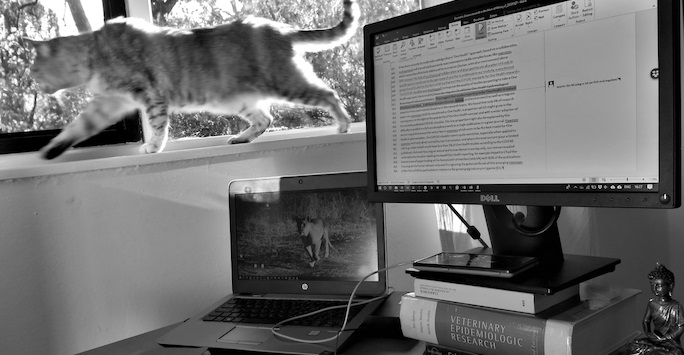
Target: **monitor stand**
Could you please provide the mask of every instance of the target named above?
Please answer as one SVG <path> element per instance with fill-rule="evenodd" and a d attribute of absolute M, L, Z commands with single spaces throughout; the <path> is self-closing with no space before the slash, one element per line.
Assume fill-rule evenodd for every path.
<path fill-rule="evenodd" d="M 558 267 L 563 263 L 564 259 L 558 227 L 556 222 L 560 211 L 559 207 L 541 206 L 528 206 L 527 211 L 524 215 L 520 213 L 514 214 L 504 205 L 483 205 L 484 211 L 491 242 L 492 252 L 495 254 L 525 256 L 536 256 L 540 263 L 548 267 Z"/>
<path fill-rule="evenodd" d="M 477 278 L 467 277 L 452 281 L 470 284 L 509 289 L 519 291 L 551 294 L 575 284 L 586 281 L 606 273 L 614 271 L 616 265 L 620 263 L 620 259 L 566 254 L 563 253 L 558 229 L 556 221 L 558 216 L 559 210 L 553 207 L 528 207 L 524 221 L 517 217 L 504 205 L 484 205 L 484 209 L 491 242 L 491 248 L 477 248 L 467 251 L 474 253 L 489 253 L 505 255 L 534 256 L 540 261 L 538 266 L 510 280 L 498 280 L 494 278 Z M 421 273 L 421 277 L 429 278 L 438 276 Z"/>

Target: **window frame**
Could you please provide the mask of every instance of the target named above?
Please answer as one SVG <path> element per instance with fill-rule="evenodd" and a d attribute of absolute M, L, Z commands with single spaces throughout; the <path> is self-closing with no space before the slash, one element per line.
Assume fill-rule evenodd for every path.
<path fill-rule="evenodd" d="M 130 115 L 96 135 L 76 145 L 76 147 L 83 147 L 107 145 L 123 143 L 137 142 L 141 142 L 143 136 L 141 126 L 140 114 L 136 113 Z M 37 151 L 49 143 L 49 141 L 62 131 L 60 129 L 52 129 L 36 131 L 20 132 L 0 133 L 0 154 L 20 153 Z M 121 16 L 127 16 L 127 5 L 125 0 L 102 0 L 103 8 L 103 16 L 105 20 Z"/>

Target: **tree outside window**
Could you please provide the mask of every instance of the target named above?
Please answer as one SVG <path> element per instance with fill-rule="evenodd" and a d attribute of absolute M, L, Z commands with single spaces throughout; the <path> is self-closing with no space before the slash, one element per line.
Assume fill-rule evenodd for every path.
<path fill-rule="evenodd" d="M 8 0 L 0 2 L 0 133 L 39 131 L 60 128 L 74 118 L 89 100 L 89 94 L 82 89 L 66 90 L 55 96 L 43 94 L 30 76 L 29 69 L 33 55 L 29 46 L 23 41 L 22 37 L 46 39 L 62 35 L 72 35 L 100 27 L 103 23 L 103 12 L 102 3 L 98 1 L 87 1 L 87 7 L 83 6 L 80 0 L 60 0 L 44 1 Z"/>

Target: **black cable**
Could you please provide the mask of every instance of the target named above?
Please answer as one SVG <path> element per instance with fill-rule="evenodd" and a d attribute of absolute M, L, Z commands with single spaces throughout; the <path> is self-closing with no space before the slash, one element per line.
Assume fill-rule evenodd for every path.
<path fill-rule="evenodd" d="M 533 237 L 540 236 L 551 228 L 558 221 L 560 214 L 561 210 L 561 206 L 554 206 L 554 214 L 544 227 L 538 230 L 532 230 L 528 229 L 523 225 L 525 217 L 524 213 L 518 212 L 513 216 L 513 225 L 516 230 L 521 234 L 529 237 Z"/>
<path fill-rule="evenodd" d="M 484 248 L 489 248 L 485 241 L 481 238 L 481 234 L 477 228 L 473 226 L 471 226 L 453 206 L 452 204 L 447 204 L 447 205 L 451 210 L 461 221 L 466 227 L 467 234 L 468 233 L 471 237 L 471 238 L 480 242 Z"/>

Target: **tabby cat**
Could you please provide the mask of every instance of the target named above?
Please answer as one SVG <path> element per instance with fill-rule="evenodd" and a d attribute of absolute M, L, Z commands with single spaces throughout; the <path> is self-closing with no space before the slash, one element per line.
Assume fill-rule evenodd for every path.
<path fill-rule="evenodd" d="M 41 150 L 42 157 L 49 159 L 57 157 L 70 147 L 108 127 L 138 109 L 149 132 L 141 151 L 151 153 L 163 151 L 168 138 L 169 113 L 173 111 L 187 112 L 202 111 L 224 114 L 236 114 L 251 123 L 247 129 L 230 139 L 228 143 L 247 143 L 260 136 L 272 122 L 268 103 L 273 100 L 283 100 L 327 109 L 337 121 L 340 134 L 348 131 L 350 120 L 335 91 L 326 86 L 315 74 L 310 64 L 303 59 L 302 52 L 323 50 L 344 43 L 354 34 L 358 25 L 359 7 L 355 0 L 343 0 L 344 14 L 342 21 L 332 28 L 316 30 L 299 30 L 285 24 L 253 17 L 214 27 L 183 30 L 157 27 L 139 19 L 119 18 L 108 21 L 101 29 L 75 36 L 59 37 L 47 41 L 25 40 L 35 48 L 36 56 L 30 72 L 44 92 L 51 93 L 67 88 L 84 86 L 94 95 L 84 111 Z"/>

